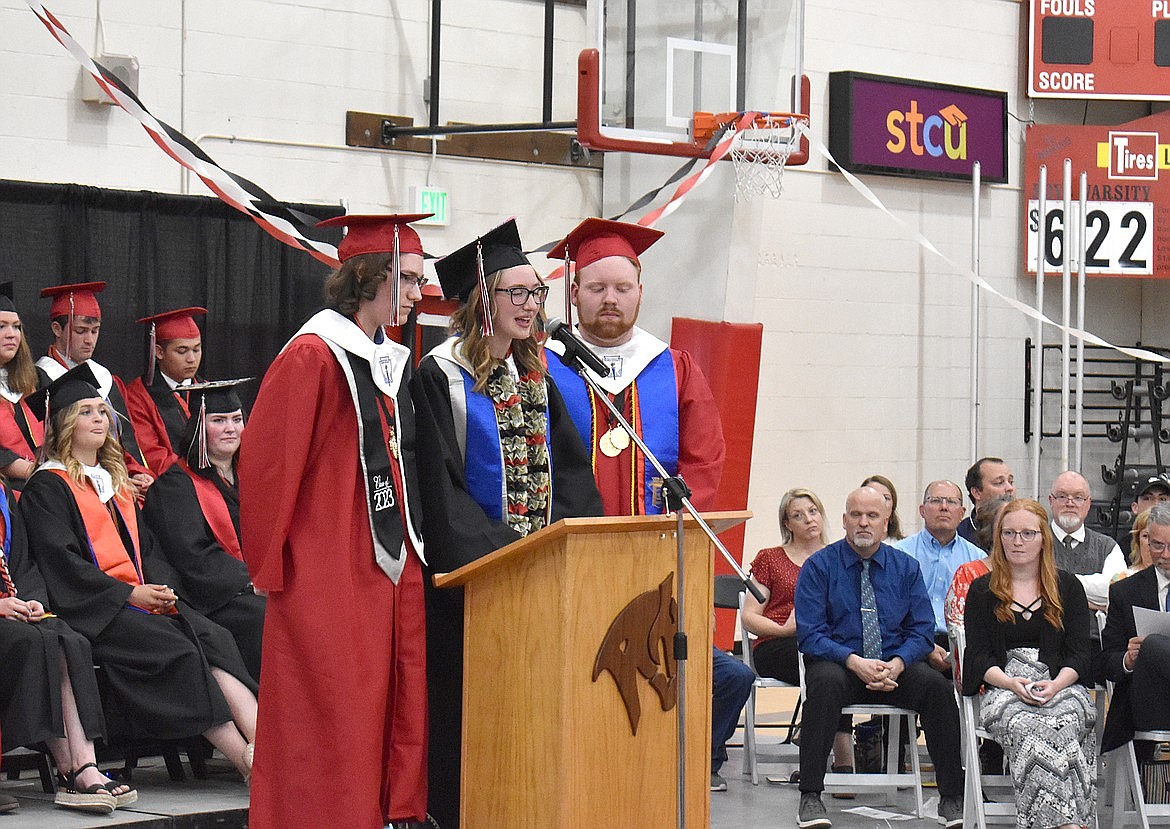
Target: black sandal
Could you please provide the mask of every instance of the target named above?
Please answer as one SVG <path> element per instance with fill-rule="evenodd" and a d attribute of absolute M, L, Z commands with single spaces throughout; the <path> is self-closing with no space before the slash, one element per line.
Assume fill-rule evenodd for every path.
<path fill-rule="evenodd" d="M 111 814 L 117 806 L 117 801 L 104 784 L 96 784 L 80 789 L 76 779 L 79 773 L 90 767 L 97 768 L 96 763 L 88 763 L 73 772 L 59 773 L 59 787 L 54 799 L 54 804 L 63 807 L 101 814 Z"/>

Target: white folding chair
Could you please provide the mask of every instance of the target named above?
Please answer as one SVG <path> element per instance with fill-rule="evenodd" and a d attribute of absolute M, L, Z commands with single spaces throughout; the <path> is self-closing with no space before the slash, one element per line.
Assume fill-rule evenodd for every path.
<path fill-rule="evenodd" d="M 895 796 L 899 788 L 905 786 L 912 787 L 915 795 L 915 816 L 921 818 L 923 814 L 922 780 L 918 746 L 917 713 L 912 710 L 879 703 L 862 703 L 843 707 L 841 714 L 854 715 L 888 716 L 886 769 L 885 773 L 845 773 L 827 772 L 824 779 L 824 790 L 831 793 L 835 791 L 854 792 L 870 789 L 886 792 L 891 799 Z M 900 773 L 899 750 L 902 719 L 906 724 L 906 730 L 909 735 L 912 772 Z M 804 653 L 799 658 L 801 696 L 806 705 L 810 704 L 805 687 L 805 670 Z"/>
<path fill-rule="evenodd" d="M 960 711 L 960 722 L 965 772 L 964 815 L 964 826 L 976 826 L 980 829 L 986 829 L 990 817 L 993 822 L 1016 822 L 1013 781 L 1010 775 L 986 775 L 982 773 L 978 749 L 979 739 L 992 740 L 989 733 L 980 726 L 975 697 L 964 696 L 956 689 Z M 957 655 L 957 664 L 962 667 L 965 650 L 965 633 L 960 626 L 953 641 L 953 649 Z M 1007 800 L 989 800 L 992 793 L 1003 789 L 1007 790 Z"/>
<path fill-rule="evenodd" d="M 759 762 L 756 735 L 756 694 L 758 689 L 769 688 L 796 688 L 792 684 L 773 678 L 759 676 L 755 669 L 752 653 L 755 635 L 743 628 L 743 661 L 757 674 L 744 710 L 744 740 L 743 773 L 750 774 L 752 784 L 757 786 L 759 781 L 758 766 Z M 789 723 L 789 738 L 804 695 L 798 698 L 792 717 L 793 723 Z M 742 618 L 745 593 L 739 592 L 739 611 L 742 629 Z"/>

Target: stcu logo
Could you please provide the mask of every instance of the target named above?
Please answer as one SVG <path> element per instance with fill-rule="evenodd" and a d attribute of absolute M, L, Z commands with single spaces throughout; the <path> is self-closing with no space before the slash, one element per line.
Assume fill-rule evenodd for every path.
<path fill-rule="evenodd" d="M 638 674 L 646 679 L 657 694 L 663 711 L 672 710 L 677 702 L 677 677 L 672 641 L 677 628 L 677 605 L 673 595 L 673 572 L 660 583 L 657 589 L 641 593 L 617 614 L 606 634 L 596 656 L 592 678 L 595 683 L 603 671 L 608 671 L 614 680 L 625 706 L 633 734 L 636 735 L 641 715 L 638 682 Z"/>
<path fill-rule="evenodd" d="M 909 108 L 904 112 L 894 109 L 887 112 L 886 125 L 890 138 L 886 143 L 886 149 L 893 154 L 901 154 L 908 148 L 913 155 L 939 158 L 945 154 L 949 160 L 961 160 L 967 158 L 967 130 L 968 116 L 955 104 L 948 105 L 937 113 L 928 116 L 918 110 L 918 100 L 911 100 Z"/>

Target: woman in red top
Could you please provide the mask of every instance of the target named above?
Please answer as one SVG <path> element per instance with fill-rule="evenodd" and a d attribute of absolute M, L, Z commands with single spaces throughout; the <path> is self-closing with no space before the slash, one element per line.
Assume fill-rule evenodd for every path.
<path fill-rule="evenodd" d="M 34 416 L 25 400 L 26 396 L 36 391 L 37 385 L 36 367 L 23 333 L 22 324 L 11 297 L 0 291 L 0 470 L 14 487 L 19 489 L 36 468 L 35 458 L 37 450 L 43 441 L 43 426 Z"/>
<path fill-rule="evenodd" d="M 752 562 L 751 577 L 767 601 L 762 605 L 750 593 L 745 593 L 742 623 L 745 630 L 758 638 L 753 647 L 753 661 L 758 674 L 795 685 L 799 683 L 798 652 L 796 634 L 796 619 L 793 610 L 795 588 L 801 567 L 808 558 L 828 544 L 823 506 L 817 495 L 808 489 L 794 488 L 785 493 L 780 502 L 779 513 L 782 546 L 762 549 Z M 853 766 L 850 716 L 842 716 L 834 744 L 834 771 L 851 771 Z"/>

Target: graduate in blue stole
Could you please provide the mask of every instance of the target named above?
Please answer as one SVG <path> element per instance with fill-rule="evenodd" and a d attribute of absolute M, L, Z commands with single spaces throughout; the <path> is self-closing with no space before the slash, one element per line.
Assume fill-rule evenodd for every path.
<path fill-rule="evenodd" d="M 601 516 L 602 506 L 585 448 L 546 369 L 543 350 L 536 337 L 548 289 L 525 257 L 514 220 L 510 220 L 435 263 L 444 295 L 462 303 L 452 317 L 453 336 L 425 356 L 412 383 L 418 435 L 418 464 L 430 574 L 452 571 L 565 517 Z M 427 577 L 428 684 L 430 695 L 429 812 L 444 829 L 459 825 L 463 643 L 463 589 L 437 590 Z"/>

